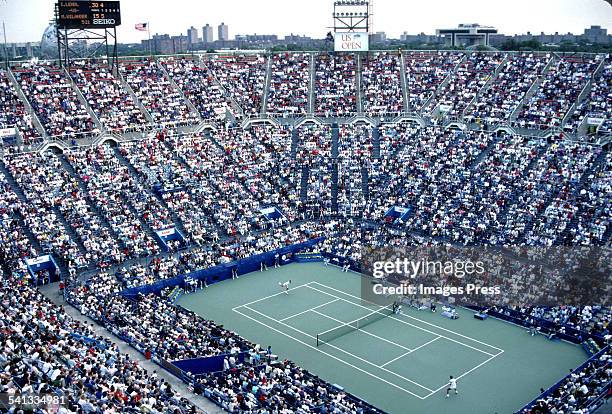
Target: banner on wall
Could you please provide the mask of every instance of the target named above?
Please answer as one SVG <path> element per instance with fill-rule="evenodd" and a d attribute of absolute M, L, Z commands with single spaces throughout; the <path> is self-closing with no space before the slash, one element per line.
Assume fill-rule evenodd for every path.
<path fill-rule="evenodd" d="M 337 52 L 361 52 L 369 50 L 369 37 L 368 33 L 346 32 L 336 32 L 334 38 L 334 50 Z"/>
<path fill-rule="evenodd" d="M 0 139 L 10 137 L 14 137 L 16 134 L 16 129 L 14 128 L 0 128 Z"/>

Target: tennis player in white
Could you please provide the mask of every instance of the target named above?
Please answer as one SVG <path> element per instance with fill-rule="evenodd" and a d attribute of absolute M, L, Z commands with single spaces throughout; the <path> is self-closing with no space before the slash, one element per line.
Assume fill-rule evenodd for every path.
<path fill-rule="evenodd" d="M 281 289 L 284 289 L 285 293 L 288 294 L 289 286 L 291 284 L 291 280 L 289 280 L 285 282 L 278 282 Z"/>
<path fill-rule="evenodd" d="M 447 390 L 446 397 L 447 398 L 449 398 L 450 392 L 452 389 L 454 392 L 456 396 L 458 394 L 457 385 L 457 381 L 451 374 Z"/>

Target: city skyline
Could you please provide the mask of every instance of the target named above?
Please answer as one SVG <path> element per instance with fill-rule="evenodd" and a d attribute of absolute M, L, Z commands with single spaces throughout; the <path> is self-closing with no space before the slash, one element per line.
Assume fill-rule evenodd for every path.
<path fill-rule="evenodd" d="M 544 0 L 536 3 L 524 0 L 499 4 L 483 0 L 472 0 L 459 3 L 449 0 L 439 0 L 425 4 L 403 4 L 388 0 L 376 0 L 373 19 L 373 31 L 385 31 L 392 38 L 399 38 L 403 32 L 433 34 L 436 28 L 453 27 L 460 23 L 477 23 L 496 26 L 502 34 L 547 33 L 581 33 L 587 26 L 598 25 L 612 32 L 612 7 L 604 0 L 586 0 L 578 2 L 571 0 Z M 211 8 L 193 0 L 176 0 L 171 3 L 148 2 L 143 10 L 144 1 L 125 1 L 121 2 L 122 14 L 122 24 L 117 30 L 120 43 L 138 43 L 147 37 L 146 33 L 135 31 L 134 24 L 149 22 L 151 34 L 158 33 L 186 34 L 186 29 L 192 26 L 199 30 L 208 23 L 216 29 L 222 22 L 230 27 L 230 40 L 237 34 L 276 34 L 281 37 L 291 34 L 298 34 L 321 39 L 330 28 L 333 0 L 314 0 L 308 3 L 299 3 L 293 0 L 269 0 L 265 4 L 239 0 L 232 0 L 223 3 L 223 7 Z M 39 41 L 52 15 L 54 0 L 8 0 L 0 5 L 0 12 L 6 25 L 7 42 Z M 299 4 L 308 4 L 300 10 Z M 232 12 L 240 9 L 239 15 Z"/>

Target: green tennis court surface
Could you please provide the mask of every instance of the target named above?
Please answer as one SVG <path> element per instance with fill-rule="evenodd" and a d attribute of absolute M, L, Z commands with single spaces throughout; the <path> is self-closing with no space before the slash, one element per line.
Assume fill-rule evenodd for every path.
<path fill-rule="evenodd" d="M 178 304 L 220 324 L 263 346 L 271 345 L 275 354 L 294 361 L 304 368 L 390 413 L 448 413 L 465 414 L 512 413 L 539 394 L 540 387 L 547 388 L 587 359 L 586 354 L 580 347 L 563 342 L 552 342 L 541 336 L 532 337 L 519 327 L 493 319 L 476 321 L 470 311 L 459 309 L 460 319 L 451 321 L 437 313 L 404 308 L 402 314 L 381 318 L 374 316 L 380 307 L 360 300 L 360 277 L 320 263 L 302 263 L 243 276 L 239 279 L 217 283 L 202 291 L 182 297 Z M 459 395 L 444 398 L 449 375 L 458 378 Z M 344 325 L 364 318 L 367 323 L 358 331 Z M 278 282 L 292 279 L 291 288 L 287 295 L 279 288 Z"/>

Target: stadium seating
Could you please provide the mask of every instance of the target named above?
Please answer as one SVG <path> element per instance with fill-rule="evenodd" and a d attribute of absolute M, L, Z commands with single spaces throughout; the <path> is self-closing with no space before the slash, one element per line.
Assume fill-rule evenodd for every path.
<path fill-rule="evenodd" d="M 607 57 L 601 74 L 590 82 L 590 92 L 588 98 L 578 104 L 575 111 L 569 121 L 563 128 L 567 131 L 576 132 L 578 128 L 585 118 L 596 118 L 602 121 L 598 129 L 600 134 L 606 134 L 612 132 L 612 109 L 610 103 L 610 99 L 612 95 L 612 88 L 609 81 L 612 77 L 612 62 Z"/>
<path fill-rule="evenodd" d="M 610 56 L 442 51 L 375 52 L 366 57 L 326 53 L 245 53 L 121 61 L 117 75 L 104 62 L 78 62 L 68 71 L 48 63 L 27 63 L 9 68 L 51 141 L 42 139 L 7 70 L 0 70 L 0 128 L 15 126 L 22 140 L 17 145 L 3 144 L 0 165 L 0 352 L 2 388 L 46 390 L 67 395 L 74 412 L 195 412 L 196 408 L 85 325 L 76 322 L 36 291 L 33 280 L 49 280 L 45 270 L 32 276 L 24 261 L 51 253 L 68 285 L 66 296 L 70 304 L 142 352 L 152 351 L 155 362 L 258 350 L 256 344 L 153 293 L 122 297 L 123 290 L 144 287 L 324 236 L 317 249 L 334 263 L 360 270 L 363 247 L 452 245 L 461 246 L 609 246 L 612 235 L 612 154 L 606 140 L 610 125 Z M 376 410 L 288 361 L 249 361 L 226 371 L 190 380 L 190 385 L 228 411 L 372 413 Z M 612 312 L 596 307 L 527 307 L 508 302 L 494 311 L 518 324 L 546 323 L 578 342 L 582 335 L 610 338 L 608 327 Z M 601 394 L 610 356 L 607 352 L 569 376 L 525 413 L 582 410 Z M 499 272 L 500 283 L 526 290 L 527 267 Z M 162 243 L 156 233 L 170 228 L 179 231 L 186 241 Z M 586 119 L 599 118 L 602 123 L 584 139 Z M 78 146 L 76 139 L 85 135 L 98 138 L 92 145 Z M 270 220 L 261 210 L 275 206 L 282 215 Z M 388 114 L 405 116 L 392 122 L 379 120 Z M 403 209 L 401 218 L 388 214 L 395 208 Z M 47 145 L 40 151 L 32 151 L 32 145 Z M 448 126 L 449 120 L 466 124 Z"/>
<path fill-rule="evenodd" d="M 24 64 L 13 69 L 16 78 L 21 88 L 49 136 L 71 138 L 99 132 L 95 123 L 73 89 L 70 78 L 64 70 L 51 64 L 32 65 Z"/>
<path fill-rule="evenodd" d="M 350 55 L 332 55 L 322 54 L 315 57 L 315 84 L 314 88 L 315 100 L 314 113 L 324 116 L 351 116 L 357 112 L 356 69 L 356 59 Z"/>
<path fill-rule="evenodd" d="M 464 111 L 472 100 L 475 98 L 478 92 L 493 76 L 496 69 L 502 62 L 503 56 L 499 54 L 491 54 L 473 53 L 464 57 L 464 60 L 460 63 L 451 77 L 448 83 L 442 85 L 435 98 L 423 109 L 428 112 L 433 112 L 436 108 L 451 118 L 458 118 L 462 116 Z"/>
<path fill-rule="evenodd" d="M 120 81 L 113 76 L 109 67 L 85 62 L 79 62 L 70 68 L 70 74 L 103 126 L 112 132 L 126 132 L 142 130 L 147 122 L 144 115 L 132 98 L 122 85 Z"/>
<path fill-rule="evenodd" d="M 141 191 L 134 183 L 134 179 L 130 174 L 127 167 L 120 165 L 109 146 L 100 146 L 91 150 L 73 150 L 66 154 L 68 159 L 85 184 L 89 198 L 93 204 L 98 208 L 109 223 L 111 228 L 115 233 L 120 244 L 133 255 L 142 257 L 156 254 L 160 251 L 158 246 L 151 236 L 147 232 L 139 219 L 129 208 L 125 208 L 129 193 L 136 194 Z"/>
<path fill-rule="evenodd" d="M 250 116 L 259 114 L 262 110 L 262 101 L 264 90 L 266 74 L 266 60 L 263 56 L 255 55 L 217 55 L 205 61 L 206 65 L 227 92 L 241 107 L 245 115 Z"/>
<path fill-rule="evenodd" d="M 268 95 L 267 106 L 267 113 L 282 115 L 303 115 L 307 113 L 309 96 L 310 69 L 311 55 L 305 54 L 290 54 L 274 54 L 271 58 L 271 77 Z"/>
<path fill-rule="evenodd" d="M 416 111 L 421 111 L 423 107 L 433 95 L 436 90 L 453 70 L 463 57 L 461 53 L 447 52 L 409 52 L 405 54 L 406 77 L 410 107 Z"/>
<path fill-rule="evenodd" d="M 161 62 L 170 76 L 176 83 L 186 96 L 195 106 L 203 118 L 214 123 L 225 117 L 227 111 L 230 111 L 235 117 L 237 115 L 233 109 L 230 101 L 225 97 L 222 87 L 215 82 L 214 75 L 210 70 L 195 61 L 182 58 L 180 59 L 171 59 Z"/>
<path fill-rule="evenodd" d="M 34 126 L 32 116 L 28 112 L 19 98 L 17 92 L 10 82 L 6 71 L 0 68 L 0 128 L 5 128 L 14 127 L 18 129 L 25 145 L 35 144 L 42 141 L 42 138 Z"/>
<path fill-rule="evenodd" d="M 0 287 L 0 298 L 3 304 L 0 308 L 0 328 L 2 332 L 0 359 L 3 363 L 3 369 L 0 375 L 3 392 L 29 394 L 49 394 L 57 396 L 64 409 L 74 412 L 174 412 L 197 413 L 197 408 L 179 395 L 169 384 L 158 378 L 156 373 L 150 373 L 127 355 L 121 352 L 117 344 L 96 335 L 94 329 L 71 318 L 61 307 L 54 304 L 30 286 L 16 284 L 9 287 Z"/>
<path fill-rule="evenodd" d="M 518 116 L 517 123 L 523 127 L 527 126 L 533 129 L 543 129 L 561 126 L 561 122 L 571 106 L 576 100 L 582 89 L 588 81 L 597 65 L 597 58 L 578 57 L 576 58 L 568 57 L 559 60 L 552 65 L 548 72 L 544 74 L 544 78 L 539 88 L 522 109 Z"/>
<path fill-rule="evenodd" d="M 197 123 L 197 115 L 190 110 L 189 106 L 179 91 L 172 85 L 156 62 L 152 61 L 135 61 L 131 62 L 123 62 L 120 66 L 120 73 L 138 98 L 149 112 L 155 123 L 166 126 L 176 126 L 187 125 Z"/>
<path fill-rule="evenodd" d="M 479 95 L 470 112 L 465 116 L 469 120 L 481 120 L 487 123 L 501 123 L 508 122 L 513 112 L 520 103 L 537 77 L 540 76 L 547 63 L 550 59 L 550 55 L 541 55 L 527 54 L 508 56 L 503 67 L 488 89 Z"/>
<path fill-rule="evenodd" d="M 391 53 L 381 52 L 369 57 L 363 62 L 362 77 L 362 86 L 364 101 L 364 112 L 372 115 L 393 114 L 398 114 L 402 112 L 404 107 L 402 88 L 400 56 Z"/>

